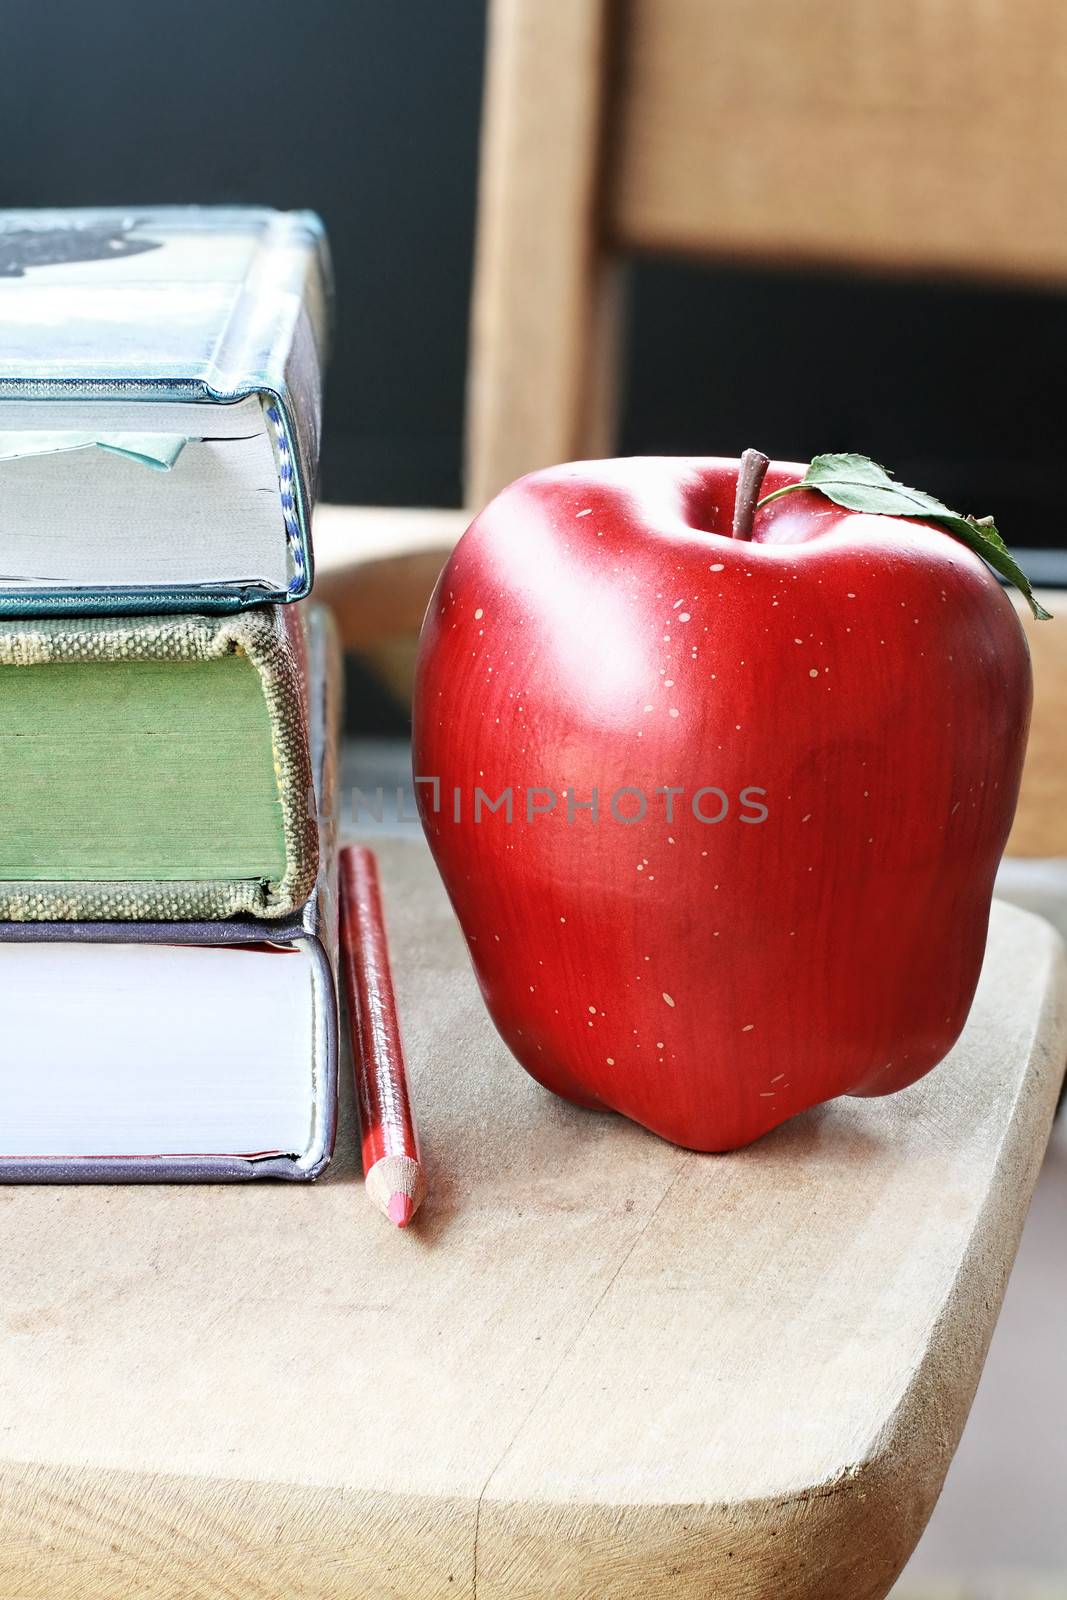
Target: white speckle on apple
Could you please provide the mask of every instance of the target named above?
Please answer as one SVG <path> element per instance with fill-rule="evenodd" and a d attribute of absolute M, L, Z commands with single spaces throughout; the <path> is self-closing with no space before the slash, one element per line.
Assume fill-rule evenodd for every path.
<path fill-rule="evenodd" d="M 483 608 L 480 607 L 476 609 L 474 614 L 475 620 L 480 620 L 483 616 Z"/>
<path fill-rule="evenodd" d="M 771 1080 L 772 1085 L 782 1081 L 785 1077 L 785 1073 L 780 1073 Z"/>
<path fill-rule="evenodd" d="M 639 862 L 636 869 L 638 872 L 642 872 L 644 869 L 644 864 Z"/>
<path fill-rule="evenodd" d="M 808 813 L 802 818 L 802 822 L 806 823 L 806 822 L 810 820 L 812 814 Z"/>
<path fill-rule="evenodd" d="M 678 620 L 681 623 L 687 623 L 690 619 L 690 613 L 684 612 L 679 613 Z"/>
<path fill-rule="evenodd" d="M 813 668 L 809 670 L 809 675 L 812 679 L 819 677 L 819 669 Z"/>
<path fill-rule="evenodd" d="M 795 644 L 799 645 L 803 643 L 803 640 L 800 638 L 795 638 L 794 641 Z"/>
<path fill-rule="evenodd" d="M 662 996 L 663 1001 L 671 1008 L 675 1008 L 675 1000 L 667 993 L 663 991 Z"/>
<path fill-rule="evenodd" d="M 588 1010 L 591 1014 L 596 1015 L 596 1005 L 589 1005 Z"/>
<path fill-rule="evenodd" d="M 856 598 L 855 593 L 849 591 L 845 596 L 850 599 Z"/>
<path fill-rule="evenodd" d="M 743 1032 L 753 1031 L 754 1027 L 754 1024 L 747 1024 L 740 1030 Z"/>
<path fill-rule="evenodd" d="M 588 507 L 581 510 L 576 513 L 576 517 L 584 517 L 591 514 L 592 508 Z"/>
<path fill-rule="evenodd" d="M 678 718 L 680 714 L 678 708 L 671 707 L 669 711 L 669 715 L 673 718 Z"/>
<path fill-rule="evenodd" d="M 709 566 L 709 571 L 714 572 L 719 572 L 724 570 L 724 563 L 716 563 Z"/>
<path fill-rule="evenodd" d="M 566 916 L 561 915 L 559 919 L 561 924 L 566 924 Z"/>
<path fill-rule="evenodd" d="M 761 1091 L 759 1097 L 764 1098 L 771 1097 L 775 1097 L 777 1091 L 771 1090 L 769 1091 Z"/>
<path fill-rule="evenodd" d="M 684 596 L 675 601 L 673 605 L 672 609 L 676 609 L 684 603 Z"/>
<path fill-rule="evenodd" d="M 664 686 L 668 688 L 674 686 L 674 680 L 666 679 Z"/>
<path fill-rule="evenodd" d="M 644 708 L 644 713 L 651 713 L 654 709 L 653 705 L 647 704 Z"/>
<path fill-rule="evenodd" d="M 615 1064 L 614 1058 L 610 1057 L 605 1057 L 606 1064 L 611 1065 Z"/>

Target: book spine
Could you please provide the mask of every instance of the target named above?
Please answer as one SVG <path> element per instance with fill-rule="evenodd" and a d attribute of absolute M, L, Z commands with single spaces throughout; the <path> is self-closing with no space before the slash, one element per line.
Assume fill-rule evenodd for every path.
<path fill-rule="evenodd" d="M 322 375 L 328 331 L 331 272 L 325 236 L 317 219 L 307 212 L 273 216 L 206 367 L 203 380 L 215 398 L 225 401 L 261 394 L 278 461 L 280 493 L 294 570 L 288 598 L 300 599 L 310 592 L 312 580 L 310 524 L 317 482 L 321 434 Z"/>
<path fill-rule="evenodd" d="M 310 213 L 277 213 L 269 219 L 225 325 L 220 329 L 204 372 L 204 382 L 216 397 L 223 400 L 239 399 L 258 390 L 287 388 L 293 346 L 302 314 L 307 325 L 312 347 L 306 354 L 319 372 L 325 354 L 329 267 L 325 238 L 319 223 Z"/>

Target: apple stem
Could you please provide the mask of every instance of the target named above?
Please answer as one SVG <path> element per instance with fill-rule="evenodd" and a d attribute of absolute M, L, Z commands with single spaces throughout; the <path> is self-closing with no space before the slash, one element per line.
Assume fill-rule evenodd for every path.
<path fill-rule="evenodd" d="M 756 509 L 760 509 L 781 497 L 799 490 L 807 489 L 813 487 L 803 481 L 783 486 L 765 496 L 759 500 Z"/>
<path fill-rule="evenodd" d="M 741 458 L 737 481 L 732 529 L 732 536 L 736 539 L 747 540 L 751 538 L 754 518 L 760 491 L 769 463 L 769 458 L 757 449 L 746 449 Z"/>

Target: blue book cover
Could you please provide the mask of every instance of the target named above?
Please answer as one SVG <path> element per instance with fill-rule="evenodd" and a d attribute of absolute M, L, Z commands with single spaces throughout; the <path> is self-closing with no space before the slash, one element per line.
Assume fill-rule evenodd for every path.
<path fill-rule="evenodd" d="M 256 208 L 163 208 L 0 212 L 0 615 L 231 609 L 305 597 L 312 585 L 310 523 L 319 457 L 322 375 L 327 339 L 330 269 L 324 230 L 315 214 Z"/>

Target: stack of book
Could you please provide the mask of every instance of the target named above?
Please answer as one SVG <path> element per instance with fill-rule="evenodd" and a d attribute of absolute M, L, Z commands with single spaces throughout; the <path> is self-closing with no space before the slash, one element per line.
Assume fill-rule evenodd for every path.
<path fill-rule="evenodd" d="M 327 614 L 305 602 L 312 580 L 309 522 L 317 467 L 329 273 L 323 229 L 314 215 L 254 209 L 169 208 L 128 212 L 0 212 L 0 1061 L 0 1182 L 314 1177 L 329 1158 L 334 1133 L 337 1041 L 333 797 L 340 672 Z"/>

